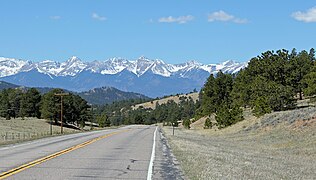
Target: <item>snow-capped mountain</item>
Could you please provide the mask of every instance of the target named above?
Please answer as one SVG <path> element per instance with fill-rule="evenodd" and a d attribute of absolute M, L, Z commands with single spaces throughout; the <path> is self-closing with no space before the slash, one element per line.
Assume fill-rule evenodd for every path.
<path fill-rule="evenodd" d="M 140 76 L 149 71 L 156 75 L 160 75 L 166 77 L 168 77 L 179 74 L 182 77 L 186 77 L 185 74 L 190 71 L 195 69 L 207 71 L 208 73 L 212 73 L 216 74 L 220 70 L 226 73 L 235 73 L 246 66 L 246 63 L 240 63 L 232 61 L 233 60 L 226 61 L 220 64 L 213 64 L 205 65 L 200 63 L 196 61 L 190 61 L 186 63 L 180 64 L 168 64 L 163 61 L 158 59 L 154 60 L 151 60 L 143 56 L 142 56 L 136 60 L 132 61 L 120 58 L 114 58 L 104 61 L 99 61 L 85 62 L 81 61 L 78 57 L 73 56 L 68 60 L 64 62 L 60 63 L 55 61 L 50 60 L 46 60 L 39 62 L 34 62 L 17 59 L 6 58 L 0 57 L 0 77 L 4 77 L 13 75 L 17 74 L 21 72 L 27 72 L 32 70 L 36 70 L 41 73 L 53 76 L 75 76 L 85 70 L 90 71 L 94 73 L 107 74 L 116 74 L 126 70 L 133 73 L 139 77 Z"/>
<path fill-rule="evenodd" d="M 180 64 L 170 64 L 158 59 L 152 60 L 143 56 L 135 60 L 129 60 L 121 58 L 114 58 L 102 61 L 85 62 L 74 56 L 64 62 L 58 62 L 51 60 L 46 60 L 39 62 L 34 62 L 25 60 L 0 57 L 0 80 L 6 81 L 20 85 L 26 86 L 49 87 L 58 87 L 76 91 L 82 91 L 103 86 L 112 86 L 124 90 L 133 91 L 154 97 L 176 93 L 185 93 L 194 89 L 200 89 L 204 83 L 206 79 L 211 73 L 215 74 L 221 70 L 225 73 L 235 73 L 247 66 L 247 63 L 240 63 L 233 61 L 226 61 L 220 64 L 202 64 L 196 61 L 191 61 Z"/>

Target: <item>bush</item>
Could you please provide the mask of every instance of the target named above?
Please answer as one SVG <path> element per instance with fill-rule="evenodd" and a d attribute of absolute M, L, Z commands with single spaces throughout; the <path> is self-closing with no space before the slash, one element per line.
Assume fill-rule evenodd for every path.
<path fill-rule="evenodd" d="M 256 117 L 259 117 L 267 113 L 270 113 L 271 112 L 271 108 L 270 107 L 265 99 L 266 98 L 257 98 L 256 102 L 255 100 L 255 105 L 253 111 L 252 111 Z"/>
<path fill-rule="evenodd" d="M 207 118 L 204 124 L 204 129 L 211 129 L 213 125 L 213 123 L 212 123 L 210 118 Z"/>
<path fill-rule="evenodd" d="M 103 114 L 97 117 L 97 121 L 99 125 L 99 127 L 103 127 L 101 128 L 105 127 L 109 127 L 110 125 L 110 121 L 106 114 Z"/>
<path fill-rule="evenodd" d="M 234 106 L 234 107 L 230 109 L 226 106 L 222 106 L 218 111 L 216 114 L 215 118 L 217 122 L 219 128 L 224 128 L 231 125 L 236 123 L 242 120 L 243 120 L 242 112 L 243 112 L 241 108 L 237 106 Z"/>
<path fill-rule="evenodd" d="M 191 121 L 189 119 L 185 119 L 183 122 L 183 126 L 187 129 L 191 129 L 190 128 Z"/>

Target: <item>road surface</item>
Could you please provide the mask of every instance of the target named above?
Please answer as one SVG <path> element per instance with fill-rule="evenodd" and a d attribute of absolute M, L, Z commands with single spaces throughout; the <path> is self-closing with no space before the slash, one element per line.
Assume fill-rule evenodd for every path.
<path fill-rule="evenodd" d="M 134 125 L 116 129 L 75 134 L 48 138 L 4 147 L 0 147 L 0 178 L 11 179 L 84 179 L 184 179 L 181 171 L 167 144 L 166 140 L 157 126 L 138 126 Z"/>

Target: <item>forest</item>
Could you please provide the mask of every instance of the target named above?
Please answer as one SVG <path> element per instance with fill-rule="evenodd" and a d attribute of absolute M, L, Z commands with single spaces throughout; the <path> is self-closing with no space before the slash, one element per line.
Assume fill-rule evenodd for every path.
<path fill-rule="evenodd" d="M 315 87 L 316 77 L 315 50 L 312 47 L 309 52 L 305 51 L 297 52 L 295 48 L 290 52 L 286 50 L 270 51 L 265 52 L 261 55 L 251 59 L 246 68 L 241 70 L 236 74 L 224 74 L 220 72 L 215 76 L 211 75 L 200 92 L 200 97 L 201 105 L 197 110 L 198 117 L 214 114 L 217 122 L 217 127 L 222 128 L 243 120 L 242 112 L 244 108 L 251 108 L 254 115 L 258 117 L 273 111 L 282 111 L 296 108 L 296 103 L 298 99 L 303 99 L 303 97 L 312 96 L 316 94 L 316 85 Z"/>

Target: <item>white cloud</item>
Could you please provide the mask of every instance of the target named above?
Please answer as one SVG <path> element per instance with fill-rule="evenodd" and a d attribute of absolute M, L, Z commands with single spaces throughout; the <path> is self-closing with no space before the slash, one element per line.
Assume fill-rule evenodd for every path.
<path fill-rule="evenodd" d="M 299 21 L 302 21 L 308 23 L 312 22 L 316 22 L 316 7 L 312 7 L 314 8 L 309 9 L 305 12 L 298 11 L 293 13 L 292 16 L 295 19 Z"/>
<path fill-rule="evenodd" d="M 92 16 L 92 18 L 100 21 L 104 21 L 108 19 L 107 18 L 103 16 L 98 15 L 97 13 L 93 13 Z"/>
<path fill-rule="evenodd" d="M 50 16 L 50 19 L 55 20 L 60 20 L 61 18 L 61 16 Z"/>
<path fill-rule="evenodd" d="M 172 16 L 159 18 L 158 22 L 165 23 L 174 23 L 183 24 L 193 20 L 195 18 L 191 15 L 186 15 L 188 16 L 184 16 L 174 17 Z"/>
<path fill-rule="evenodd" d="M 245 19 L 238 18 L 225 12 L 226 11 L 219 10 L 221 11 L 214 12 L 208 15 L 208 21 L 211 22 L 219 21 L 226 22 L 232 22 L 236 23 L 241 24 L 247 23 L 248 21 L 249 20 Z"/>

